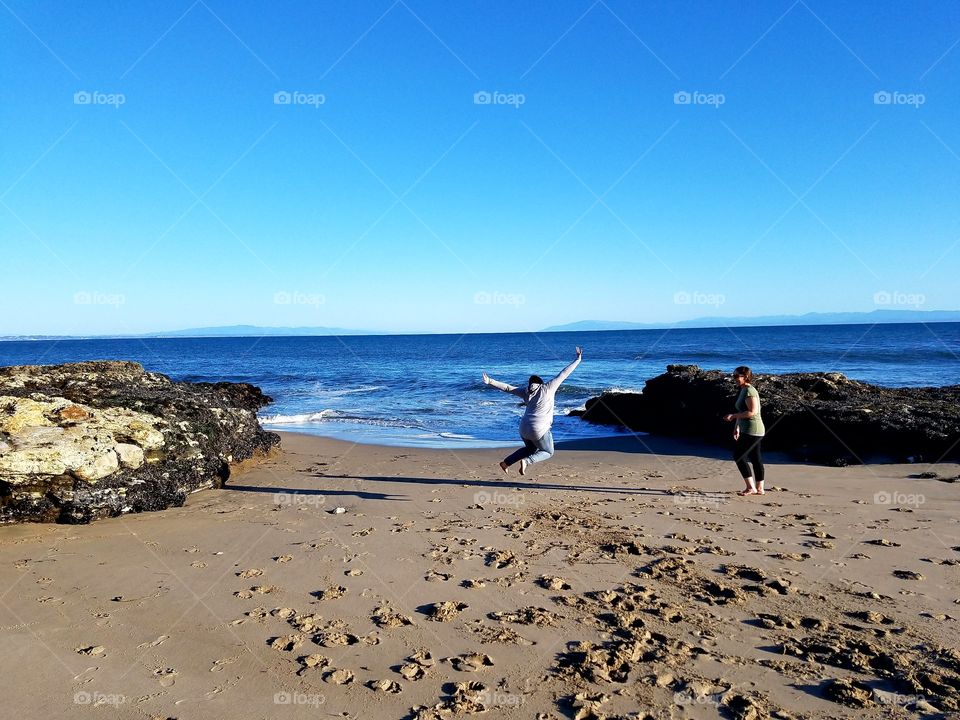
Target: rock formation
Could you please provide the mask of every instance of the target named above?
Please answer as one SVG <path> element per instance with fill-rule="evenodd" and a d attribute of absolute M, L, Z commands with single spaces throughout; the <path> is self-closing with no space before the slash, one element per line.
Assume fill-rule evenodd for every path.
<path fill-rule="evenodd" d="M 886 388 L 852 380 L 839 373 L 756 375 L 753 383 L 761 397 L 762 416 L 767 432 L 764 448 L 788 452 L 795 457 L 821 463 L 839 465 L 872 461 L 927 462 L 960 458 L 960 386 L 933 388 Z M 716 444 L 731 444 L 732 424 L 722 420 L 723 415 L 733 412 L 737 390 L 728 372 L 703 370 L 694 365 L 669 365 L 666 372 L 646 382 L 642 393 L 605 393 L 586 402 L 586 409 L 578 413 L 585 420 L 597 423 L 622 425 L 636 431 L 693 438 Z"/>
<path fill-rule="evenodd" d="M 96 361 L 50 366 L 20 366 L 0 368 L 0 523 L 35 521 L 80 523 L 130 512 L 152 511 L 182 505 L 190 492 L 223 485 L 233 464 L 263 455 L 279 444 L 279 435 L 261 430 L 255 411 L 272 401 L 256 387 L 245 383 L 202 383 L 174 382 L 164 375 L 145 371 L 141 365 L 131 362 Z"/>

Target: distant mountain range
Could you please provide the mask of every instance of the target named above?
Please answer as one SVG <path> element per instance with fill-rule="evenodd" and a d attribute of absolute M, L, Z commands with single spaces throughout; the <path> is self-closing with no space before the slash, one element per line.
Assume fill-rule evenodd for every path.
<path fill-rule="evenodd" d="M 545 328 L 539 332 L 558 332 L 651 329 L 813 325 L 938 322 L 960 322 L 960 311 L 875 310 L 871 312 L 826 313 L 809 313 L 802 315 L 778 315 L 754 317 L 706 317 L 672 323 L 643 323 L 608 321 L 582 321 Z M 47 340 L 133 338 L 246 337 L 311 336 L 343 336 L 407 334 L 318 326 L 284 327 L 269 327 L 250 325 L 231 325 L 129 335 L 60 335 L 0 336 L 0 340 Z"/>
<path fill-rule="evenodd" d="M 809 313 L 801 315 L 779 315 L 752 317 L 705 317 L 671 323 L 642 323 L 607 321 L 582 321 L 545 328 L 543 332 L 596 331 L 647 329 L 734 327 L 855 324 L 960 322 L 960 311 L 878 310 L 868 312 L 820 313 Z"/>
<path fill-rule="evenodd" d="M 1 340 L 53 340 L 76 339 L 124 339 L 210 337 L 253 337 L 276 336 L 338 336 L 383 334 L 372 331 L 319 326 L 283 327 L 269 327 L 249 325 L 233 325 L 227 326 L 208 327 L 139 334 L 114 335 L 56 336 L 41 335 L 31 336 L 0 336 Z"/>

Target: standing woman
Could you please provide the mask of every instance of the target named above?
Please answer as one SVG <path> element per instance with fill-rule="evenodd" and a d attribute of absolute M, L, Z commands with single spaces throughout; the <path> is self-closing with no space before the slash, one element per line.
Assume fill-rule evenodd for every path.
<path fill-rule="evenodd" d="M 725 421 L 736 421 L 733 436 L 735 442 L 734 459 L 747 487 L 739 495 L 764 495 L 764 468 L 762 459 L 761 444 L 765 431 L 762 419 L 759 394 L 752 384 L 753 374 L 748 366 L 740 366 L 733 371 L 733 378 L 740 390 L 735 405 L 737 412 L 723 416 Z M 751 473 L 750 463 L 754 467 Z"/>
<path fill-rule="evenodd" d="M 539 375 L 531 375 L 525 387 L 519 388 L 492 379 L 484 371 L 483 382 L 505 392 L 519 396 L 526 407 L 519 429 L 524 446 L 507 457 L 498 465 L 505 474 L 511 465 L 520 462 L 519 473 L 524 476 L 529 465 L 549 459 L 554 453 L 554 444 L 551 431 L 555 402 L 555 395 L 560 386 L 579 364 L 582 358 L 582 349 L 576 346 L 576 358 L 555 377 L 545 383 Z"/>

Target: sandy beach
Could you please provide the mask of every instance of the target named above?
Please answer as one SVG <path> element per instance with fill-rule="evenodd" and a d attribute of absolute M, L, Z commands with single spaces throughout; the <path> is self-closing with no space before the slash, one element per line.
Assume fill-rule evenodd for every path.
<path fill-rule="evenodd" d="M 769 459 L 767 495 L 740 499 L 737 470 L 724 453 L 668 440 L 630 437 L 558 445 L 557 456 L 523 478 L 497 470 L 501 450 L 444 451 L 361 445 L 285 433 L 280 453 L 233 476 L 224 489 L 195 493 L 184 507 L 99 521 L 87 526 L 25 525 L 0 527 L 2 673 L 7 691 L 5 717 L 236 718 L 447 718 L 481 713 L 504 718 L 727 717 L 956 717 L 960 690 L 960 484 L 942 481 L 960 475 L 960 466 L 879 465 L 830 468 Z"/>

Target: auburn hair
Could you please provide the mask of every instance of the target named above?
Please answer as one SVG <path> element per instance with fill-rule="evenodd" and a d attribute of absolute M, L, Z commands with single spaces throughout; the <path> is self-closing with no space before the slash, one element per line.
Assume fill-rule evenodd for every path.
<path fill-rule="evenodd" d="M 734 370 L 734 374 L 744 377 L 747 383 L 751 383 L 753 379 L 753 374 L 751 369 L 747 366 L 739 366 Z"/>

